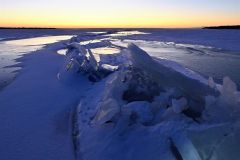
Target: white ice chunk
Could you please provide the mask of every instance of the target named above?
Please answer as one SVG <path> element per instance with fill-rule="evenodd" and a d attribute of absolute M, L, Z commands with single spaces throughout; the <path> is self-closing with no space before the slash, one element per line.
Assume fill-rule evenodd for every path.
<path fill-rule="evenodd" d="M 110 71 L 114 71 L 118 70 L 119 67 L 117 66 L 115 66 L 107 64 L 102 64 L 101 67 Z"/>
<path fill-rule="evenodd" d="M 208 121 L 215 122 L 226 122 L 230 121 L 234 119 L 239 119 L 238 113 L 240 112 L 240 96 L 238 90 L 237 92 L 237 87 L 235 83 L 228 77 L 225 77 L 223 80 L 223 85 L 218 87 L 220 92 L 221 93 L 219 97 L 217 97 L 209 96 L 205 97 L 205 103 L 206 101 L 205 109 L 203 113 L 203 118 Z"/>
<path fill-rule="evenodd" d="M 182 74 L 171 68 L 165 66 L 160 63 L 156 60 L 154 59 L 150 56 L 144 51 L 137 46 L 133 44 L 129 44 L 128 48 L 131 59 L 133 66 L 142 70 L 150 75 L 151 75 L 152 79 L 160 84 L 165 87 L 174 87 L 185 95 L 190 96 L 186 98 L 190 98 L 201 103 L 203 103 L 205 96 L 210 95 L 215 95 L 216 91 L 206 84 L 202 83 L 202 82 Z"/>
<path fill-rule="evenodd" d="M 228 77 L 225 77 L 223 80 L 223 86 L 221 92 L 222 95 L 226 95 L 226 96 L 230 94 L 230 95 L 236 92 L 237 91 L 237 87 L 235 83 Z"/>
<path fill-rule="evenodd" d="M 238 92 L 237 91 L 237 86 L 229 77 L 225 77 L 223 80 L 223 85 L 220 90 L 221 93 L 220 100 L 228 106 L 231 107 L 232 110 L 235 111 L 240 109 L 240 102 L 239 104 L 240 100 L 240 97 Z"/>
<path fill-rule="evenodd" d="M 215 89 L 216 88 L 216 84 L 211 76 L 210 78 L 209 76 L 208 84 L 210 87 Z"/>
<path fill-rule="evenodd" d="M 116 100 L 112 99 L 107 99 L 109 100 L 106 100 L 100 104 L 100 109 L 97 113 L 93 121 L 94 123 L 99 125 L 103 124 L 108 121 L 112 119 L 116 114 L 120 112 L 120 107 Z"/>
<path fill-rule="evenodd" d="M 173 142 L 177 148 L 181 155 L 183 159 L 184 160 L 202 160 L 197 150 L 188 137 L 183 133 L 178 132 L 177 135 L 173 136 L 172 138 Z"/>
<path fill-rule="evenodd" d="M 111 98 L 116 99 L 120 104 L 122 100 L 122 95 L 124 91 L 127 87 L 125 83 L 122 82 L 123 78 L 121 72 L 118 72 L 114 74 L 106 83 L 106 90 L 104 91 L 103 100 Z"/>
<path fill-rule="evenodd" d="M 97 70 L 98 68 L 98 63 L 95 58 L 91 50 L 89 49 L 88 48 L 89 58 L 89 62 L 94 69 Z"/>
<path fill-rule="evenodd" d="M 94 118 L 93 123 L 98 124 L 102 124 L 110 120 L 117 114 L 120 112 L 120 106 L 124 105 L 123 104 L 121 97 L 126 87 L 124 83 L 123 82 L 122 84 L 121 75 L 120 73 L 116 73 L 112 75 L 112 76 L 106 83 L 105 88 L 106 88 L 103 93 L 102 98 L 97 108 L 97 113 Z"/>

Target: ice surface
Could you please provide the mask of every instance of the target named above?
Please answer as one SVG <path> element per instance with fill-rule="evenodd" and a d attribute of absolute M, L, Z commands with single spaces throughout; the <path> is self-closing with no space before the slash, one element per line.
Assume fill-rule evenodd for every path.
<path fill-rule="evenodd" d="M 217 30 L 197 29 L 161 29 L 157 30 L 153 29 L 149 29 L 144 31 L 151 34 L 141 35 L 136 35 L 129 37 L 132 39 L 140 40 L 157 41 L 172 42 L 180 44 L 186 44 L 210 46 L 217 48 L 221 48 L 225 50 L 236 51 L 238 51 L 239 54 L 240 48 L 238 44 L 240 39 L 240 34 L 239 30 Z"/>
<path fill-rule="evenodd" d="M 48 159 L 73 159 L 75 154 L 75 159 L 94 160 L 130 160 L 134 159 L 143 160 L 147 159 L 156 160 L 169 160 L 182 159 L 186 160 L 215 159 L 233 159 L 239 156 L 239 99 L 240 95 L 234 82 L 229 78 L 224 78 L 223 85 L 218 84 L 211 78 L 207 80 L 195 73 L 174 62 L 153 57 L 133 43 L 124 47 L 113 45 L 110 41 L 105 39 L 110 34 L 118 31 L 99 33 L 87 33 L 74 37 L 64 46 L 60 43 L 48 46 L 43 50 L 25 57 L 27 66 L 13 84 L 0 93 L 1 110 L 4 114 L 1 120 L 2 124 L 0 135 L 4 138 L 1 145 L 7 148 L 13 148 L 15 152 L 0 150 L 3 159 L 28 159 L 28 155 L 33 159 Z M 115 47 L 120 51 L 115 54 L 100 55 L 100 61 L 95 60 L 94 49 L 102 47 Z M 66 56 L 55 54 L 61 48 L 67 48 Z M 18 142 L 21 149 L 16 148 L 16 142 Z M 189 49 L 193 52 L 199 51 Z M 15 97 L 13 102 L 12 97 Z"/>
<path fill-rule="evenodd" d="M 18 58 L 22 57 L 25 54 L 31 53 L 31 52 L 42 49 L 42 48 L 48 44 L 50 44 L 61 40 L 65 40 L 70 38 L 72 36 L 68 35 L 64 35 L 66 36 L 51 36 L 39 37 L 31 38 L 16 40 L 5 40 L 0 42 L 0 89 L 8 84 L 16 77 L 17 73 L 21 70 L 23 64 L 19 63 Z"/>
<path fill-rule="evenodd" d="M 14 81 L 0 92 L 0 110 L 1 114 L 0 119 L 1 126 L 0 131 L 0 160 L 8 159 L 15 160 L 22 159 L 29 160 L 33 159 L 38 160 L 65 159 L 74 160 L 74 155 L 72 147 L 72 124 L 71 120 L 73 109 L 89 82 L 83 79 L 75 83 L 72 80 L 72 86 L 64 85 L 57 80 L 56 76 L 64 60 L 63 56 L 56 54 L 56 51 L 63 47 L 62 43 L 57 43 L 44 48 L 43 49 L 24 56 L 21 60 L 25 66 L 21 71 L 15 81 Z"/>
<path fill-rule="evenodd" d="M 91 114 L 94 118 L 88 121 L 96 125 L 87 128 L 87 121 L 85 127 L 79 126 L 81 133 L 79 139 L 80 146 L 79 155 L 84 153 L 83 158 L 92 160 L 101 157 L 107 160 L 110 155 L 118 153 L 125 153 L 115 157 L 114 159 L 134 159 L 132 158 L 143 159 L 147 158 L 155 159 L 153 150 L 157 149 L 160 152 L 165 152 L 160 159 L 172 159 L 181 157 L 185 160 L 197 160 L 204 159 L 202 156 L 212 149 L 212 143 L 208 145 L 207 140 L 212 136 L 206 132 L 202 140 L 193 139 L 191 129 L 196 129 L 196 136 L 198 131 L 205 130 L 209 128 L 217 129 L 220 123 L 229 122 L 229 116 L 234 115 L 234 110 L 231 110 L 231 103 L 223 103 L 223 99 L 228 98 L 225 93 L 232 98 L 237 92 L 235 84 L 229 78 L 225 78 L 223 86 L 217 85 L 211 77 L 208 82 L 197 78 L 193 78 L 189 75 L 187 76 L 179 72 L 167 67 L 149 56 L 143 51 L 133 44 L 130 44 L 128 48 L 124 53 L 130 55 L 129 66 L 119 65 L 120 70 L 115 72 L 112 76 L 107 77 L 106 85 L 104 90 L 99 98 L 100 100 L 94 108 L 96 114 Z M 192 107 L 203 112 L 203 116 L 197 122 L 200 124 L 196 124 L 196 117 L 191 117 L 192 110 L 188 107 Z M 201 102 L 197 102 L 190 89 L 197 89 L 196 95 L 202 94 Z M 141 134 L 144 134 L 144 138 L 147 142 L 141 142 L 142 146 L 138 146 L 138 141 L 141 141 Z M 159 143 L 154 134 L 160 135 L 163 141 Z M 184 85 L 178 76 L 184 76 L 184 81 L 189 82 Z M 96 148 L 101 148 L 101 150 L 91 154 L 91 150 L 96 150 Z M 202 150 L 201 143 L 206 144 L 206 148 Z M 156 93 L 150 87 L 155 86 Z M 119 141 L 119 137 L 124 139 L 127 141 Z M 128 146 L 128 151 L 124 150 L 125 146 Z M 92 145 L 87 144 L 91 139 Z M 207 90 L 201 90 L 203 86 Z M 170 127 L 176 127 L 172 131 Z M 220 143 L 219 148 L 224 147 Z M 151 146 L 146 150 L 147 145 Z M 230 146 L 235 144 L 231 142 Z M 160 145 L 160 148 L 154 148 Z M 220 134 L 224 135 L 225 131 Z M 112 61 L 104 59 L 108 62 Z M 83 114 L 78 115 L 83 117 Z M 99 147 L 104 145 L 104 148 Z M 115 55 L 116 57 L 122 55 Z M 172 76 L 174 80 L 170 79 Z"/>

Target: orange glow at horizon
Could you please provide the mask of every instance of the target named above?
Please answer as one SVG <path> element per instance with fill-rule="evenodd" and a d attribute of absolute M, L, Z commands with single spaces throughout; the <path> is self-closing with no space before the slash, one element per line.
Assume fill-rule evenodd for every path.
<path fill-rule="evenodd" d="M 129 4 L 129 6 L 116 1 L 119 4 L 115 6 L 112 4 L 102 4 L 102 1 L 88 0 L 95 4 L 94 6 L 89 2 L 84 2 L 87 7 L 80 7 L 76 5 L 64 6 L 67 2 L 62 0 L 57 1 L 53 0 L 51 2 L 44 0 L 36 2 L 28 0 L 24 0 L 15 6 L 11 6 L 10 1 L 14 2 L 17 0 L 9 0 L 8 4 L 0 8 L 0 27 L 43 27 L 66 28 L 184 28 L 197 27 L 221 25 L 235 25 L 240 24 L 240 10 L 235 9 L 223 9 L 224 4 L 218 7 L 221 9 L 205 9 L 206 8 L 205 3 L 202 7 L 206 10 L 202 10 L 193 7 L 198 7 L 199 5 L 192 4 L 192 9 L 187 6 L 180 6 L 179 1 L 173 0 L 171 4 L 166 4 L 162 1 L 151 0 L 147 3 L 147 1 L 139 0 L 140 4 Z M 49 6 L 43 5 L 44 1 L 51 3 Z M 68 0 L 72 2 L 79 3 L 79 1 L 73 0 Z M 188 0 L 182 0 L 187 4 L 191 1 Z M 54 6 L 54 1 L 59 4 Z M 107 0 L 105 1 L 114 2 L 111 0 Z M 200 0 L 203 1 L 207 4 L 206 0 Z M 224 0 L 218 0 L 221 1 L 228 1 Z M 137 2 L 139 1 L 134 0 L 133 1 Z M 39 7 L 36 3 L 39 3 Z M 216 0 L 212 1 L 218 2 Z M 126 0 L 122 0 L 127 2 Z M 25 3 L 21 3 L 25 1 Z"/>
<path fill-rule="evenodd" d="M 226 25 L 231 25 L 240 24 L 240 20 L 238 23 L 235 19 L 225 18 L 217 18 L 213 21 L 211 17 L 203 19 L 199 18 L 194 19 L 194 17 L 177 17 L 179 16 L 171 17 L 166 17 L 156 16 L 151 18 L 145 17 L 138 18 L 130 17 L 120 17 L 114 18 L 116 17 L 97 18 L 89 20 L 87 19 L 80 19 L 76 17 L 76 19 L 71 19 L 60 17 L 62 18 L 53 17 L 53 19 L 46 18 L 39 16 L 38 18 L 35 16 L 31 17 L 31 16 L 26 17 L 24 15 L 23 18 L 19 17 L 17 18 L 1 19 L 0 27 L 43 27 L 66 28 L 180 28 L 201 27 L 205 26 Z"/>

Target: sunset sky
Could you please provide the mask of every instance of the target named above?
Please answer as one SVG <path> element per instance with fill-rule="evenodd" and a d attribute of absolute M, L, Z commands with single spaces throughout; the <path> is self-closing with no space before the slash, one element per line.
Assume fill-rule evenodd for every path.
<path fill-rule="evenodd" d="M 83 28 L 106 27 L 151 27 L 155 28 L 164 27 L 176 28 L 195 27 L 218 25 L 233 25 L 240 24 L 240 0 L 84 0 L 86 1 L 80 0 L 0 0 L 0 27 L 48 27 L 71 28 Z"/>

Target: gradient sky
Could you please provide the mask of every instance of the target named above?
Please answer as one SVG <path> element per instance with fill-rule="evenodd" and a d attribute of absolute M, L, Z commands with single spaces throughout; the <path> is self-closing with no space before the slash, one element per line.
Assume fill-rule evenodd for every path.
<path fill-rule="evenodd" d="M 0 0 L 0 26 L 11 27 L 69 27 L 71 28 L 106 27 L 169 27 L 173 28 L 196 27 L 216 25 L 229 25 L 240 24 L 240 0 Z"/>

